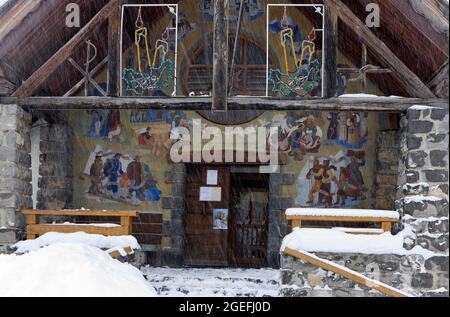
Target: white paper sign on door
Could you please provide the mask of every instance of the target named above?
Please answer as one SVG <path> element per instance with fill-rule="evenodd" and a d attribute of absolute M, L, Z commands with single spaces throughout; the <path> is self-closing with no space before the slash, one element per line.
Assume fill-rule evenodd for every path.
<path fill-rule="evenodd" d="M 208 170 L 207 173 L 207 185 L 218 185 L 218 170 Z"/>
<path fill-rule="evenodd" d="M 201 187 L 200 190 L 200 198 L 199 196 L 200 201 L 205 202 L 221 202 L 221 187 Z"/>

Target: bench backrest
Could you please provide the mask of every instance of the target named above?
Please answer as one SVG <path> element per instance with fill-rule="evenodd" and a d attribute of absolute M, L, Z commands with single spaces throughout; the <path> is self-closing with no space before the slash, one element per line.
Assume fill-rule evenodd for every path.
<path fill-rule="evenodd" d="M 34 210 L 26 209 L 21 212 L 25 215 L 51 216 L 87 216 L 110 217 L 138 217 L 138 211 L 127 211 L 115 210 L 111 211 L 89 210 Z"/>

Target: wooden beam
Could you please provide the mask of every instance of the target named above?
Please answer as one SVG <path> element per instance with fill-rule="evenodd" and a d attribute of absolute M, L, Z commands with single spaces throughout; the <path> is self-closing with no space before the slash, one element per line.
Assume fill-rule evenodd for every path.
<path fill-rule="evenodd" d="M 327 271 L 333 272 L 353 281 L 359 284 L 376 290 L 388 296 L 393 297 L 414 297 L 414 296 L 405 292 L 378 281 L 370 279 L 363 275 L 347 268 L 345 268 L 330 261 L 322 259 L 308 252 L 294 250 L 286 247 L 283 251 L 285 253 L 292 256 L 323 269 Z"/>
<path fill-rule="evenodd" d="M 325 55 L 324 68 L 324 76 L 323 80 L 324 90 L 323 88 L 324 93 L 323 97 L 328 98 L 335 97 L 337 94 L 337 55 L 338 49 L 337 45 L 338 41 L 338 15 L 336 9 L 336 7 L 330 4 L 325 6 L 324 19 L 325 19 L 324 40 L 324 51 Z"/>
<path fill-rule="evenodd" d="M 417 29 L 417 35 L 421 35 L 427 37 L 436 47 L 438 49 L 448 56 L 449 54 L 449 48 L 448 44 L 449 38 L 449 26 L 448 21 L 446 21 L 439 15 L 439 10 L 432 5 L 432 3 L 427 3 L 427 1 L 421 0 L 392 0 L 388 3 L 395 7 L 399 13 L 405 16 Z"/>
<path fill-rule="evenodd" d="M 214 0 L 214 28 L 213 51 L 213 76 L 212 111 L 227 111 L 228 64 L 228 29 L 229 7 L 229 0 Z"/>
<path fill-rule="evenodd" d="M 441 98 L 448 98 L 449 96 L 449 61 L 447 58 L 447 60 L 436 72 L 427 83 L 428 87 L 432 90 L 435 95 Z"/>
<path fill-rule="evenodd" d="M 59 66 L 71 56 L 76 48 L 85 41 L 90 34 L 109 17 L 113 10 L 117 8 L 117 0 L 110 0 L 107 5 L 106 5 L 70 40 L 61 48 L 45 63 L 37 70 L 14 92 L 13 96 L 17 97 L 30 96 Z"/>
<path fill-rule="evenodd" d="M 289 99 L 254 97 L 230 97 L 228 101 L 228 108 L 235 111 L 262 110 L 277 110 L 281 111 L 292 110 L 301 111 L 305 110 L 322 111 L 356 111 L 403 112 L 415 105 L 425 105 L 443 108 L 448 108 L 449 99 L 389 98 L 391 97 L 371 98 L 341 98 L 319 99 L 315 98 L 301 99 Z M 211 110 L 212 99 L 203 97 L 163 98 L 127 98 L 93 97 L 0 97 L 0 104 L 14 104 L 28 109 L 45 110 L 66 110 L 89 109 L 143 109 L 166 110 Z"/>
<path fill-rule="evenodd" d="M 119 1 L 116 8 L 113 11 L 109 17 L 108 22 L 108 85 L 107 92 L 108 96 L 114 97 L 118 97 L 120 94 L 120 82 L 121 78 L 120 69 L 120 56 L 121 22 L 121 1 Z"/>
<path fill-rule="evenodd" d="M 328 5 L 335 5 L 340 19 L 344 23 L 354 31 L 359 36 L 360 40 L 368 46 L 376 57 L 393 71 L 393 75 L 397 80 L 403 84 L 405 89 L 410 96 L 422 98 L 431 98 L 435 97 L 431 90 L 391 51 L 387 45 L 378 38 L 351 10 L 351 9 L 340 0 L 325 0 L 324 2 Z"/>

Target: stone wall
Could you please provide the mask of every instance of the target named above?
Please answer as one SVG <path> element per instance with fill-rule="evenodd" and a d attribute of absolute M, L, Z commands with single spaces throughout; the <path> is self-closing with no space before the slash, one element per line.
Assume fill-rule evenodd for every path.
<path fill-rule="evenodd" d="M 448 296 L 448 256 L 431 257 L 426 259 L 420 255 L 375 255 L 318 253 L 317 256 L 348 268 L 366 276 L 417 296 Z M 289 297 L 379 297 L 384 295 L 379 292 L 360 285 L 335 273 L 329 272 L 295 258 L 288 255 L 281 255 L 282 268 L 281 273 L 282 295 Z"/>
<path fill-rule="evenodd" d="M 288 194 L 290 193 L 284 194 L 284 187 L 288 187 L 295 184 L 295 175 L 288 173 L 276 173 L 270 174 L 269 185 L 269 195 L 268 218 L 268 236 L 267 259 L 269 267 L 278 268 L 280 267 L 279 253 L 283 237 L 287 234 L 287 223 L 284 215 L 286 209 L 294 206 L 294 199 Z"/>
<path fill-rule="evenodd" d="M 40 160 L 39 173 L 40 177 L 38 186 L 39 190 L 37 194 L 37 209 L 53 209 L 58 210 L 70 207 L 72 199 L 72 176 L 73 178 L 72 165 L 73 154 L 72 147 L 72 132 L 70 127 L 63 122 L 58 123 L 51 123 L 40 127 Z"/>
<path fill-rule="evenodd" d="M 186 214 L 185 201 L 185 196 L 187 173 L 187 168 L 185 164 L 173 164 L 170 171 L 167 172 L 164 181 L 172 186 L 172 191 L 170 196 L 162 198 L 162 205 L 163 209 L 167 210 L 170 218 L 163 221 L 163 239 L 168 241 L 167 246 L 163 246 L 161 259 L 162 265 L 179 266 L 183 265 L 186 241 L 185 231 L 186 233 L 185 218 Z"/>
<path fill-rule="evenodd" d="M 402 218 L 401 226 L 405 235 L 404 248 L 412 253 L 406 256 L 395 255 L 333 254 L 329 253 L 317 254 L 318 256 L 349 268 L 366 276 L 420 296 L 448 296 L 449 283 L 448 240 L 449 223 L 448 218 L 449 209 L 448 202 L 449 159 L 448 155 L 449 129 L 448 125 L 449 121 L 448 106 L 443 105 L 441 109 L 422 106 L 414 106 L 401 117 L 400 131 L 380 131 L 378 143 L 376 188 L 377 208 L 398 210 Z M 321 269 L 287 255 L 281 256 L 282 276 L 282 294 L 286 296 L 366 296 L 382 296 L 379 292 L 372 291 L 338 275 Z M 399 159 L 396 164 L 395 153 Z M 393 209 L 392 201 L 396 201 Z"/>
<path fill-rule="evenodd" d="M 449 117 L 448 108 L 439 109 L 421 106 L 417 106 L 408 110 L 401 122 L 402 132 L 400 169 L 399 174 L 399 190 L 397 194 L 397 207 L 402 213 L 403 225 L 408 235 L 405 241 L 405 248 L 410 249 L 418 246 L 444 256 L 435 258 L 432 265 L 426 265 L 424 270 L 421 274 L 424 278 L 431 279 L 430 283 L 436 284 L 440 277 L 436 275 L 435 270 L 437 266 L 445 266 L 445 274 L 448 278 L 449 221 L 448 223 L 449 207 L 448 203 L 449 195 L 448 181 L 449 177 L 449 160 L 448 156 L 449 132 Z M 446 283 L 441 286 L 448 288 L 448 279 Z"/>
<path fill-rule="evenodd" d="M 378 135 L 377 148 L 375 187 L 375 209 L 391 210 L 395 210 L 395 204 L 397 189 L 397 184 L 400 150 L 400 135 L 399 131 L 391 130 L 379 131 Z"/>
<path fill-rule="evenodd" d="M 25 222 L 23 216 L 18 212 L 24 208 L 32 208 L 32 201 L 31 196 L 32 192 L 31 181 L 31 159 L 30 154 L 31 144 L 30 137 L 31 115 L 18 106 L 12 105 L 0 105 L 0 246 L 4 245 L 8 245 L 23 237 Z"/>

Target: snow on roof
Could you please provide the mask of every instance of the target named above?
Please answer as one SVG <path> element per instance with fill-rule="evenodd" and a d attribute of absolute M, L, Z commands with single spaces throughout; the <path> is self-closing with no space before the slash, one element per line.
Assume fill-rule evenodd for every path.
<path fill-rule="evenodd" d="M 20 255 L 15 254 L 9 255 L 0 255 L 0 297 L 151 297 L 157 295 L 154 289 L 146 280 L 140 271 L 131 265 L 121 262 L 110 257 L 106 252 L 94 247 L 82 244 L 65 243 L 45 247 L 36 251 Z"/>
<path fill-rule="evenodd" d="M 140 247 L 136 239 L 132 236 L 106 236 L 94 234 L 88 234 L 83 232 L 71 233 L 67 234 L 63 233 L 50 232 L 41 236 L 34 240 L 21 241 L 14 245 L 13 247 L 17 248 L 16 253 L 24 253 L 37 250 L 45 246 L 63 243 L 74 243 L 81 244 L 102 249 L 122 249 L 130 246 L 133 250 L 140 249 Z"/>
<path fill-rule="evenodd" d="M 395 211 L 381 210 L 357 209 L 334 209 L 312 208 L 291 208 L 286 210 L 286 216 L 317 216 L 340 217 L 362 217 L 385 218 L 398 219 L 400 218 L 399 213 Z"/>
<path fill-rule="evenodd" d="M 394 254 L 401 255 L 418 254 L 423 255 L 426 259 L 436 255 L 435 253 L 417 246 L 411 250 L 404 249 L 403 245 L 405 233 L 400 233 L 394 236 L 390 233 L 385 233 L 381 235 L 357 235 L 345 233 L 338 230 L 330 229 L 296 228 L 293 232 L 285 237 L 282 244 L 281 252 L 287 247 L 294 250 L 310 252 L 341 253 L 379 254 Z"/>

